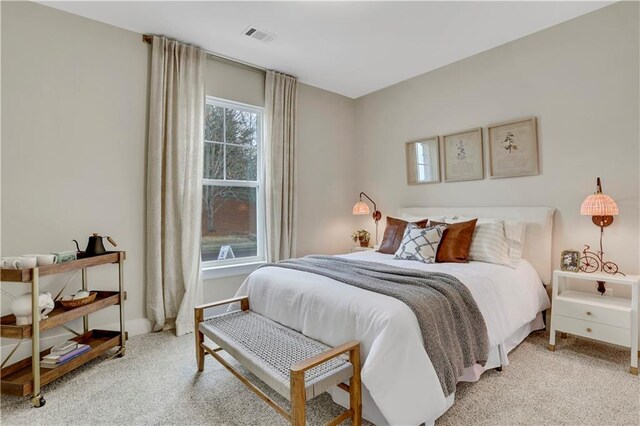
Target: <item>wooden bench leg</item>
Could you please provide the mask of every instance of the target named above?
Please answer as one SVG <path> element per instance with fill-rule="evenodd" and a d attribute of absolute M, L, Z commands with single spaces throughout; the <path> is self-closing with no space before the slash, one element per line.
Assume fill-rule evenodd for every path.
<path fill-rule="evenodd" d="M 204 337 L 203 333 L 199 330 L 199 325 L 203 320 L 203 309 L 196 309 L 195 312 L 194 325 L 195 329 L 194 330 L 195 338 L 196 354 L 197 368 L 200 372 L 204 370 L 204 360 L 205 354 L 204 349 L 202 345 L 204 342 Z"/>
<path fill-rule="evenodd" d="M 361 383 L 360 370 L 360 346 L 358 345 L 349 351 L 349 360 L 353 367 L 353 374 L 349 382 L 350 394 L 350 409 L 352 412 L 352 426 L 360 426 L 362 419 Z"/>
<path fill-rule="evenodd" d="M 290 376 L 291 402 L 291 424 L 294 426 L 304 426 L 306 423 L 306 396 L 304 376 L 305 371 L 298 371 L 296 372 L 291 372 Z"/>
<path fill-rule="evenodd" d="M 204 310 L 208 308 L 239 302 L 242 310 L 244 311 L 249 310 L 249 300 L 247 296 L 242 296 L 233 298 L 201 305 L 194 308 L 194 327 L 197 367 L 198 371 L 204 371 L 204 364 L 205 350 L 203 346 L 204 342 L 204 335 L 199 329 L 199 324 L 204 321 Z"/>

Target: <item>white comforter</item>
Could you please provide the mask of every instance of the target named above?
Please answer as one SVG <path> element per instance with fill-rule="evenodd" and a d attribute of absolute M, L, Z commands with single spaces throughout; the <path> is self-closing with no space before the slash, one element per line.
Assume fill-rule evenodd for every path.
<path fill-rule="evenodd" d="M 344 284 L 326 277 L 304 272 L 273 267 L 264 267 L 252 273 L 238 290 L 237 295 L 248 295 L 252 310 L 324 343 L 333 346 L 352 340 L 360 341 L 363 362 L 361 380 L 380 410 L 390 424 L 417 424 L 437 418 L 447 409 L 445 398 L 433 367 L 424 349 L 421 334 L 415 315 L 408 306 L 396 299 Z M 344 255 L 362 260 L 379 262 L 401 267 L 447 273 L 456 277 L 469 288 L 485 319 L 491 346 L 499 344 L 519 328 L 533 320 L 539 312 L 549 306 L 548 297 L 534 268 L 524 259 L 516 269 L 481 262 L 429 264 L 413 261 L 393 260 L 392 256 L 371 251 Z"/>

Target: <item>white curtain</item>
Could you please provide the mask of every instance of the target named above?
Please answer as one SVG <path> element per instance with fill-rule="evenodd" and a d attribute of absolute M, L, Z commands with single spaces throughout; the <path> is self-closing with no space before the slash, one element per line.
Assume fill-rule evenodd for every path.
<path fill-rule="evenodd" d="M 146 252 L 147 296 L 147 315 L 156 330 L 171 328 L 175 325 L 177 336 L 194 330 L 193 308 L 201 299 L 202 288 L 200 272 L 200 247 L 202 191 L 204 95 L 204 75 L 205 53 L 199 48 L 161 37 L 154 37 L 152 42 L 147 177 L 147 237 Z"/>
<path fill-rule="evenodd" d="M 267 261 L 272 262 L 295 257 L 296 219 L 296 189 L 295 184 L 296 162 L 296 120 L 297 78 L 272 71 L 267 71 L 265 89 L 266 178 L 266 203 Z"/>

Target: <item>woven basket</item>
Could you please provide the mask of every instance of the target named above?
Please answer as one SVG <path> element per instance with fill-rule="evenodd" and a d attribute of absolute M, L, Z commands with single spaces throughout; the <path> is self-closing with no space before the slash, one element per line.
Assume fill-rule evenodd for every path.
<path fill-rule="evenodd" d="M 66 309 L 71 309 L 79 307 L 85 305 L 94 301 L 97 295 L 97 292 L 91 292 L 90 295 L 84 298 L 75 300 L 71 300 L 63 301 L 65 300 L 60 300 L 60 304 Z"/>

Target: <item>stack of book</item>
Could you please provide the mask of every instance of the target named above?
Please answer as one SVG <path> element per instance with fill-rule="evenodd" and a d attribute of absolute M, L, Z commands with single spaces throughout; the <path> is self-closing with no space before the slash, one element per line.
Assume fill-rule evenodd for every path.
<path fill-rule="evenodd" d="M 41 362 L 41 367 L 46 368 L 54 368 L 61 365 L 82 354 L 90 350 L 91 346 L 84 344 L 80 344 L 74 341 L 66 341 L 61 344 L 53 347 L 48 355 L 44 356 Z"/>

